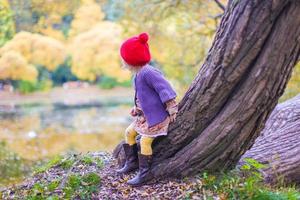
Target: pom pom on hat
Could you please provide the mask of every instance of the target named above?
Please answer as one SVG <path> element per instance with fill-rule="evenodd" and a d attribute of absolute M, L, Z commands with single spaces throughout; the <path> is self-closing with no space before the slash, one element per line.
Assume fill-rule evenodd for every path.
<path fill-rule="evenodd" d="M 143 44 L 147 43 L 148 39 L 149 38 L 147 33 L 141 33 L 138 37 L 142 44 L 143 42 Z"/>
<path fill-rule="evenodd" d="M 137 36 L 132 37 L 126 40 L 121 46 L 120 50 L 120 54 L 124 61 L 129 64 L 133 66 L 142 66 L 148 63 L 151 59 L 151 55 L 149 50 L 148 41 L 149 37 L 147 33 L 142 33 Z"/>

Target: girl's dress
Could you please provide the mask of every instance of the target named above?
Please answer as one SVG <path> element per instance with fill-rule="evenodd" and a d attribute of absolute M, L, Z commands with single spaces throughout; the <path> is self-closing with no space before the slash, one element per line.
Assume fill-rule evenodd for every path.
<path fill-rule="evenodd" d="M 139 100 L 136 97 L 136 109 L 138 114 L 135 118 L 133 122 L 133 127 L 136 132 L 143 136 L 154 137 L 160 136 L 167 135 L 167 133 L 170 121 L 170 117 L 168 115 L 165 120 L 160 123 L 153 126 L 149 128 L 148 124 L 146 120 L 145 116 L 142 111 Z M 176 102 L 175 99 L 173 99 L 167 102 L 166 103 L 166 110 L 167 110 L 171 113 L 173 113 L 177 112 L 178 107 Z"/>

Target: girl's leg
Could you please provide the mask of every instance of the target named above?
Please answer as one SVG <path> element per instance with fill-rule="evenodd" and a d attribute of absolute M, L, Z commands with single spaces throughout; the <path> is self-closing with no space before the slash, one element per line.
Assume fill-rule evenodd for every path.
<path fill-rule="evenodd" d="M 120 169 L 116 171 L 119 173 L 127 173 L 134 170 L 138 168 L 138 150 L 135 138 L 137 136 L 137 132 L 133 129 L 133 124 L 132 124 L 126 129 L 125 133 L 125 137 L 126 143 L 122 145 L 125 153 L 126 159 L 124 166 Z"/>
<path fill-rule="evenodd" d="M 137 186 L 141 185 L 151 179 L 152 175 L 150 170 L 152 163 L 152 143 L 154 139 L 155 138 L 144 136 L 142 136 L 140 141 L 141 149 L 141 154 L 139 154 L 139 173 L 132 179 L 131 179 L 127 182 L 128 184 L 133 186 Z"/>
<path fill-rule="evenodd" d="M 136 139 L 135 139 L 137 135 L 137 133 L 134 129 L 133 127 L 133 123 L 130 125 L 129 125 L 125 131 L 125 142 L 131 146 L 132 145 L 136 144 Z"/>
<path fill-rule="evenodd" d="M 152 155 L 152 143 L 154 139 L 153 137 L 142 136 L 140 141 L 141 149 L 141 154 L 144 155 Z"/>

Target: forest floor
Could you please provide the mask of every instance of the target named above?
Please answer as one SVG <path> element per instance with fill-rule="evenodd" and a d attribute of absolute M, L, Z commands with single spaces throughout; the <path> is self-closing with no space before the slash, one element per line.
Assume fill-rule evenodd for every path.
<path fill-rule="evenodd" d="M 162 181 L 139 187 L 132 187 L 126 184 L 127 180 L 133 177 L 136 173 L 132 173 L 128 175 L 121 175 L 115 172 L 118 167 L 116 160 L 111 157 L 110 154 L 101 152 L 102 153 L 96 153 L 81 155 L 71 156 L 66 159 L 54 159 L 47 164 L 37 169 L 34 175 L 26 180 L 21 184 L 7 188 L 0 193 L 3 199 L 91 199 L 171 199 L 203 199 L 203 194 L 206 192 L 205 196 L 213 196 L 213 194 L 205 191 L 202 187 L 202 182 L 200 178 L 172 179 Z"/>
<path fill-rule="evenodd" d="M 54 158 L 47 163 L 37 167 L 33 175 L 22 183 L 0 190 L 0 199 L 21 199 L 36 200 L 45 199 L 49 200 L 70 199 L 107 199 L 111 200 L 118 199 L 146 200 L 154 199 L 173 200 L 180 199 L 229 200 L 233 199 L 270 200 L 300 200 L 300 191 L 295 186 L 275 187 L 269 186 L 253 175 L 245 178 L 232 174 L 222 175 L 221 179 L 213 175 L 209 175 L 205 173 L 196 176 L 179 179 L 164 179 L 151 184 L 138 187 L 131 187 L 125 182 L 137 174 L 121 175 L 115 172 L 118 167 L 117 161 L 108 153 L 102 152 L 97 153 L 79 154 L 73 154 L 63 157 L 58 157 Z"/>

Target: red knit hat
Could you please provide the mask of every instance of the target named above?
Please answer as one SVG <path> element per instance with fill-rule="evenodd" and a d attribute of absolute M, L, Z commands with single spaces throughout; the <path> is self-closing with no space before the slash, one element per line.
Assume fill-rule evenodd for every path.
<path fill-rule="evenodd" d="M 127 39 L 121 46 L 120 50 L 120 54 L 124 61 L 128 64 L 134 66 L 142 66 L 146 64 L 150 61 L 151 57 L 148 44 L 147 42 L 148 40 L 148 34 L 146 33 L 141 33 L 140 35 Z"/>

